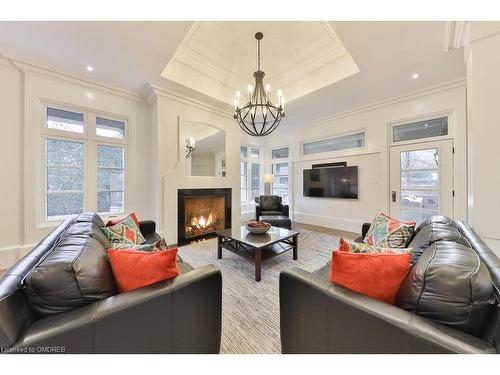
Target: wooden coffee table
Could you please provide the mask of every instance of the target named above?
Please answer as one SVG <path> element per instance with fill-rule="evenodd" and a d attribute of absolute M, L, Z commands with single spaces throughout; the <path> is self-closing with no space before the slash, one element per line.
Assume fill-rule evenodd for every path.
<path fill-rule="evenodd" d="M 245 226 L 237 228 L 233 228 L 217 231 L 217 255 L 218 259 L 222 259 L 222 250 L 223 248 L 246 258 L 255 260 L 255 281 L 261 281 L 261 265 L 262 261 L 281 254 L 289 250 L 293 250 L 293 259 L 297 261 L 298 253 L 298 238 L 299 232 L 273 226 L 266 234 L 255 234 L 249 233 Z"/>

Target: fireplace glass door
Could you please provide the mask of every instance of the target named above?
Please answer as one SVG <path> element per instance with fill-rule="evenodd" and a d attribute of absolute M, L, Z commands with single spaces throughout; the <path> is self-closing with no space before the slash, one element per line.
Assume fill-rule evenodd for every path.
<path fill-rule="evenodd" d="M 185 216 L 185 239 L 201 236 L 214 232 L 225 227 L 225 196 L 194 196 L 185 198 Z"/>

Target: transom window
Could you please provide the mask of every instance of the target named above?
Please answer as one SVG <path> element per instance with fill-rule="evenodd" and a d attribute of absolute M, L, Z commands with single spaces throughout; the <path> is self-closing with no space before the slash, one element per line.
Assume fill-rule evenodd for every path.
<path fill-rule="evenodd" d="M 448 116 L 434 119 L 395 126 L 392 128 L 393 138 L 393 142 L 398 142 L 414 140 L 427 138 L 444 136 L 448 135 Z"/>
<path fill-rule="evenodd" d="M 327 152 L 358 148 L 365 146 L 365 135 L 364 131 L 359 133 L 346 135 L 334 137 L 316 141 L 307 142 L 303 144 L 303 154 L 306 155 Z"/>
<path fill-rule="evenodd" d="M 45 157 L 44 167 L 45 173 L 44 214 L 45 220 L 59 220 L 71 215 L 87 211 L 96 211 L 103 214 L 116 213 L 123 213 L 125 209 L 125 182 L 126 170 L 125 157 L 127 148 L 126 137 L 127 120 L 120 120 L 89 111 L 72 110 L 46 106 L 45 129 L 41 134 L 44 139 Z"/>

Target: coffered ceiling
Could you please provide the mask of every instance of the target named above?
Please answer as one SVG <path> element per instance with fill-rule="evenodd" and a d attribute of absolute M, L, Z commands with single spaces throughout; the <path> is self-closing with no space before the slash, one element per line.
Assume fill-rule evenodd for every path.
<path fill-rule="evenodd" d="M 244 92 L 249 84 L 253 84 L 252 73 L 257 70 L 257 49 L 254 35 L 258 30 L 265 35 L 261 43 L 261 68 L 266 74 L 264 82 L 271 85 L 272 91 L 282 89 L 288 102 L 359 72 L 358 67 L 328 22 L 196 22 L 191 29 L 162 73 L 163 77 L 225 102 L 230 102 L 238 90 Z"/>

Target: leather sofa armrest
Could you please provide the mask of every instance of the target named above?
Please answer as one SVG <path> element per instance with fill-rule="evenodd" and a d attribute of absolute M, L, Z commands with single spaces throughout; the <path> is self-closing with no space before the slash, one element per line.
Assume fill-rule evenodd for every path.
<path fill-rule="evenodd" d="M 104 353 L 220 353 L 222 307 L 222 279 L 220 271 L 211 264 L 180 275 L 173 279 L 158 283 L 126 293 L 119 294 L 100 302 L 96 310 L 96 327 L 95 332 L 96 352 Z"/>
<path fill-rule="evenodd" d="M 482 340 L 438 324 L 432 324 L 427 320 L 399 308 L 362 295 L 331 283 L 327 278 L 296 268 L 280 272 L 280 325 L 282 353 L 331 353 L 360 353 L 485 353 L 494 352 L 493 346 Z"/>
<path fill-rule="evenodd" d="M 222 280 L 220 271 L 211 264 L 182 274 L 173 279 L 160 282 L 130 292 L 122 293 L 68 312 L 55 315 L 34 322 L 23 334 L 14 346 L 20 348 L 61 347 L 67 353 L 220 353 L 222 306 Z"/>
<path fill-rule="evenodd" d="M 142 234 L 145 235 L 151 234 L 156 232 L 156 225 L 155 221 L 151 220 L 146 220 L 144 221 L 140 221 L 139 224 L 139 228 Z"/>
<path fill-rule="evenodd" d="M 258 221 L 260 216 L 262 216 L 262 207 L 260 203 L 256 203 L 255 210 L 256 208 L 256 216 L 255 220 L 257 220 Z"/>
<path fill-rule="evenodd" d="M 289 206 L 284 204 L 282 204 L 282 208 L 283 214 L 284 216 L 289 217 Z"/>

